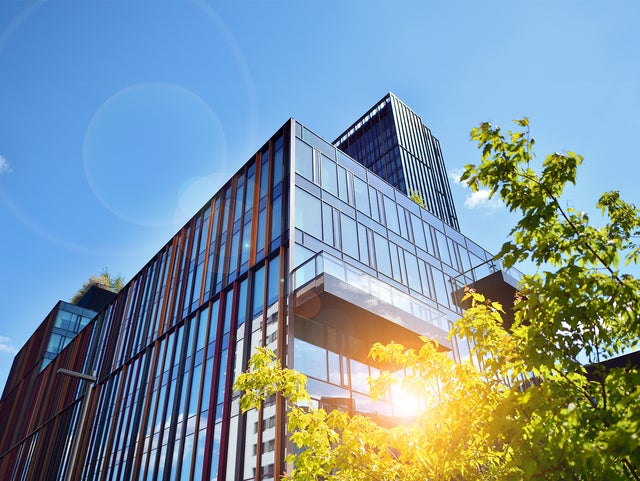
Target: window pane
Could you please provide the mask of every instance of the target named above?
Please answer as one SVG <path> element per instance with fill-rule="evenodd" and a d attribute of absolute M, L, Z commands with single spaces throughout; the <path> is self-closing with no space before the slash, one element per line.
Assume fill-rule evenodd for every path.
<path fill-rule="evenodd" d="M 313 181 L 313 173 L 312 148 L 301 140 L 296 138 L 296 149 L 295 170 L 301 175 L 311 181 Z"/>
<path fill-rule="evenodd" d="M 253 294 L 253 313 L 254 315 L 261 311 L 263 307 L 264 283 L 264 266 L 258 270 L 254 273 Z"/>
<path fill-rule="evenodd" d="M 364 263 L 369 265 L 369 257 L 367 235 L 367 229 L 363 224 L 358 224 L 358 237 L 360 260 Z"/>
<path fill-rule="evenodd" d="M 333 210 L 331 206 L 327 204 L 323 204 L 322 207 L 323 217 L 322 215 L 323 237 L 324 241 L 328 244 L 333 246 L 335 245 L 334 240 L 333 217 Z"/>
<path fill-rule="evenodd" d="M 374 233 L 374 239 L 376 255 L 377 269 L 384 274 L 391 277 L 391 262 L 390 258 L 388 240 L 376 233 Z"/>
<path fill-rule="evenodd" d="M 362 180 L 354 175 L 354 184 L 355 192 L 356 208 L 360 211 L 364 213 L 369 216 L 370 214 L 370 210 L 368 194 L 367 184 Z"/>
<path fill-rule="evenodd" d="M 268 304 L 275 302 L 278 298 L 278 294 L 280 283 L 280 262 L 279 255 L 269 262 L 268 285 Z"/>
<path fill-rule="evenodd" d="M 319 239 L 322 239 L 322 224 L 317 220 L 321 219 L 321 204 L 320 200 L 296 186 L 295 219 L 295 223 L 296 227 L 307 233 Z"/>
<path fill-rule="evenodd" d="M 343 213 L 342 212 L 341 217 L 342 251 L 355 259 L 358 259 L 358 234 L 356 225 L 356 221 Z"/>
<path fill-rule="evenodd" d="M 272 241 L 276 239 L 281 235 L 282 225 L 282 196 L 278 196 L 273 200 L 272 219 L 272 228 L 271 239 Z"/>
<path fill-rule="evenodd" d="M 337 177 L 336 164 L 328 158 L 323 155 L 321 157 L 321 180 L 323 189 L 324 189 L 336 196 L 338 196 L 338 186 Z"/>
<path fill-rule="evenodd" d="M 383 195 L 387 227 L 397 233 L 400 233 L 397 213 L 396 206 L 395 202 L 388 197 Z"/>

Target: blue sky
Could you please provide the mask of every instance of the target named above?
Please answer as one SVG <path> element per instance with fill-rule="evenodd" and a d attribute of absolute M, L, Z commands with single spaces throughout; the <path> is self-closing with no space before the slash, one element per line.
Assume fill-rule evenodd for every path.
<path fill-rule="evenodd" d="M 4 385 L 14 354 L 59 299 L 68 300 L 89 276 L 107 268 L 130 279 L 169 238 L 274 131 L 292 116 L 330 140 L 390 90 L 419 114 L 440 140 L 448 169 L 453 172 L 480 158 L 468 135 L 472 127 L 485 120 L 508 127 L 510 120 L 528 115 L 540 160 L 549 152 L 573 150 L 586 156 L 576 187 L 567 192 L 564 204 L 589 211 L 601 191 L 618 189 L 627 200 L 638 203 L 636 146 L 640 124 L 639 2 L 537 1 L 439 1 L 238 1 L 232 2 L 178 1 L 75 1 L 17 2 L 0 0 L 0 387 Z M 453 186 L 463 233 L 496 252 L 514 221 L 499 205 L 472 201 L 463 186 Z"/>

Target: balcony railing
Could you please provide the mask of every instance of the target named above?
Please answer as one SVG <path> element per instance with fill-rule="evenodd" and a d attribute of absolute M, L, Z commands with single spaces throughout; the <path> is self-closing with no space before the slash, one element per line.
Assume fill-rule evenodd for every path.
<path fill-rule="evenodd" d="M 322 251 L 293 270 L 293 286 L 295 291 L 322 274 L 327 274 L 367 294 L 417 318 L 447 332 L 449 331 L 449 323 L 445 314 L 421 301 L 354 266 L 326 252 Z"/>

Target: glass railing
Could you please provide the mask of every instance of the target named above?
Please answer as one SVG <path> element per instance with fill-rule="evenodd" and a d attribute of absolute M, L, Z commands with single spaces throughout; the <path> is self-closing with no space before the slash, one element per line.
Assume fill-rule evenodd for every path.
<path fill-rule="evenodd" d="M 354 266 L 328 253 L 323 251 L 303 263 L 293 271 L 293 284 L 294 290 L 298 289 L 322 274 L 327 274 L 363 292 L 419 319 L 448 332 L 449 324 L 445 314 L 421 301 Z"/>
<path fill-rule="evenodd" d="M 519 284 L 523 275 L 520 271 L 515 268 L 505 268 L 500 260 L 490 259 L 468 270 L 456 277 L 450 278 L 452 294 L 456 297 L 456 302 L 459 306 L 463 293 L 464 287 L 472 285 L 475 282 L 497 272 L 502 271 L 504 275 L 513 279 L 515 285 Z"/>

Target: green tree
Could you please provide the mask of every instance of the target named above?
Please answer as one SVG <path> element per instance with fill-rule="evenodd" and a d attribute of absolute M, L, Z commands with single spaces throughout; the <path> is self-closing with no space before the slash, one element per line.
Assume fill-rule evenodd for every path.
<path fill-rule="evenodd" d="M 409 197 L 413 201 L 420 206 L 426 209 L 427 208 L 426 204 L 418 192 L 414 190 Z"/>
<path fill-rule="evenodd" d="M 516 122 L 524 129 L 506 134 L 485 122 L 470 134 L 483 153 L 479 165 L 468 165 L 463 176 L 472 189 L 487 188 L 520 218 L 497 256 L 506 267 L 528 259 L 537 272 L 523 277 L 514 309 L 515 321 L 507 331 L 502 322 L 502 307 L 470 289 L 467 294 L 473 305 L 455 325 L 452 334 L 472 340 L 474 363 L 455 364 L 428 340 L 418 352 L 395 345 L 373 347 L 371 357 L 390 366 L 377 380 L 371 380 L 372 392 L 382 397 L 392 382 L 401 383 L 421 398 L 424 410 L 411 422 L 387 428 L 372 418 L 309 407 L 302 376 L 279 366 L 272 353 L 261 351 L 252 359 L 249 372 L 239 377 L 235 388 L 243 390 L 242 409 L 257 408 L 266 395 L 282 395 L 289 404 L 289 437 L 301 452 L 288 458 L 294 468 L 288 477 L 299 480 L 320 479 L 393 480 L 397 479 L 604 480 L 640 480 L 640 374 L 637 365 L 606 369 L 602 361 L 639 347 L 640 282 L 628 270 L 638 263 L 640 214 L 637 208 L 621 200 L 617 192 L 604 193 L 596 203 L 604 218 L 603 227 L 594 226 L 586 213 L 562 206 L 560 200 L 566 183 L 574 183 L 582 157 L 571 152 L 549 154 L 536 172 L 534 168 L 533 141 L 529 136 L 527 118 Z M 400 379 L 393 375 L 400 368 L 408 373 Z"/>
<path fill-rule="evenodd" d="M 491 320 L 492 308 L 476 295 L 476 303 L 457 324 L 455 331 L 476 343 L 475 353 L 486 368 L 487 373 L 519 380 L 507 392 L 497 411 L 491 435 L 509 447 L 505 461 L 505 479 L 639 479 L 640 447 L 638 436 L 640 429 L 640 378 L 637 365 L 613 369 L 602 368 L 602 361 L 637 348 L 639 338 L 640 284 L 637 279 L 620 271 L 620 262 L 627 266 L 638 262 L 637 236 L 640 232 L 640 214 L 636 207 L 622 201 L 617 191 L 601 194 L 597 204 L 604 217 L 604 227 L 594 227 L 586 213 L 562 206 L 560 199 L 567 183 L 574 184 L 582 157 L 571 152 L 547 155 L 538 173 L 532 168 L 534 140 L 529 137 L 527 118 L 516 122 L 526 130 L 502 134 L 499 128 L 483 123 L 470 134 L 483 153 L 480 165 L 468 165 L 462 178 L 474 189 L 488 187 L 492 195 L 498 195 L 509 209 L 521 217 L 498 255 L 507 267 L 525 260 L 531 261 L 538 272 L 523 277 L 520 287 L 521 296 L 515 306 L 515 323 L 509 332 L 499 322 Z"/>
<path fill-rule="evenodd" d="M 125 281 L 123 276 L 119 274 L 116 276 L 111 275 L 106 267 L 105 267 L 99 275 L 91 276 L 75 294 L 70 298 L 70 303 L 74 304 L 78 302 L 91 286 L 96 286 L 117 293 L 124 287 Z"/>

